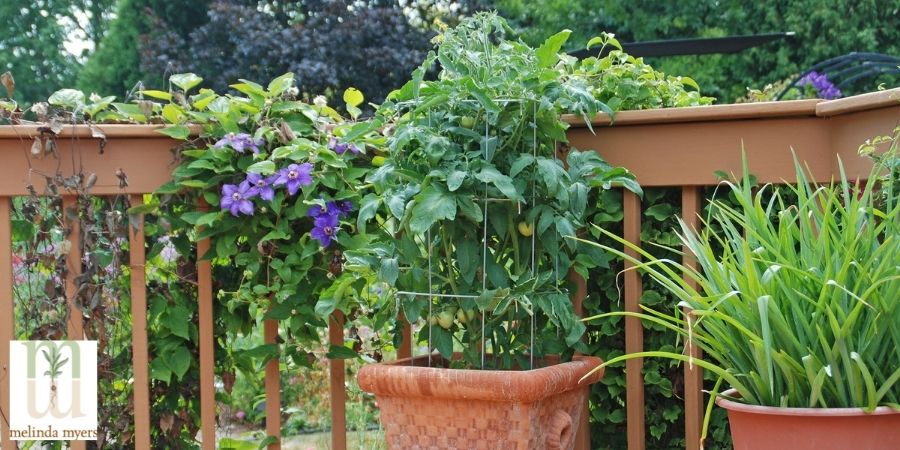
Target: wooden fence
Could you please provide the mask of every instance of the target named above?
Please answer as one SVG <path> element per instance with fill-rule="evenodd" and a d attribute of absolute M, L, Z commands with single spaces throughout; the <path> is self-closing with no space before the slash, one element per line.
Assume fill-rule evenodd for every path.
<path fill-rule="evenodd" d="M 900 121 L 900 88 L 833 101 L 813 100 L 626 112 L 618 113 L 613 127 L 606 115 L 594 119 L 594 134 L 571 117 L 570 141 L 575 148 L 596 150 L 611 163 L 631 169 L 644 187 L 680 187 L 682 191 L 682 218 L 697 227 L 703 187 L 716 184 L 715 171 L 740 173 L 742 149 L 747 152 L 752 171 L 761 182 L 781 183 L 794 181 L 791 148 L 821 182 L 830 180 L 837 172 L 837 157 L 841 158 L 851 179 L 868 173 L 868 160 L 857 156 L 857 148 L 869 137 L 889 134 Z M 32 159 L 29 150 L 40 130 L 34 125 L 0 126 L 0 249 L 12 249 L 11 206 L 13 197 L 29 195 L 25 186 L 33 185 L 37 192 L 44 192 L 46 180 L 37 174 L 95 173 L 98 179 L 90 194 L 100 196 L 127 195 L 133 204 L 142 204 L 143 196 L 168 181 L 174 165 L 173 141 L 154 132 L 154 125 L 101 125 L 108 141 L 102 154 L 98 151 L 99 143 L 87 126 L 68 126 L 60 133 L 59 158 Z M 129 227 L 133 345 L 135 444 L 138 449 L 150 449 L 150 409 L 144 235 L 142 218 L 135 227 Z M 200 261 L 197 268 L 201 427 L 204 450 L 215 448 L 216 414 L 212 275 L 209 261 Z M 15 337 L 12 251 L 0 251 L 0 412 L 9 417 L 9 341 Z M 628 449 L 645 449 L 644 392 L 641 360 L 631 360 L 626 364 Z M 685 367 L 685 422 L 688 449 L 699 449 L 700 426 L 703 412 L 702 372 Z M 344 360 L 333 360 L 330 365 L 333 422 L 332 449 L 346 449 L 345 374 Z M 269 362 L 265 371 L 267 435 L 281 436 L 279 366 L 277 360 Z M 641 200 L 627 191 L 624 198 L 624 235 L 630 242 L 640 243 Z M 68 273 L 65 281 L 70 317 L 81 317 L 72 300 L 81 265 L 78 241 L 73 243 L 67 257 Z M 624 276 L 625 310 L 637 312 L 642 290 L 638 272 L 629 270 Z M 642 327 L 638 319 L 626 318 L 626 352 L 642 351 Z M 343 345 L 343 318 L 338 313 L 329 323 L 329 342 Z M 0 423 L 0 449 L 15 449 L 6 423 Z M 277 322 L 268 319 L 264 326 L 265 343 L 276 343 Z M 83 339 L 82 322 L 69 320 L 68 339 Z M 411 334 L 407 327 L 399 356 L 410 356 Z M 210 242 L 202 239 L 196 247 L 198 258 L 208 250 Z M 120 187 L 116 171 L 127 173 L 129 186 Z M 78 222 L 69 218 L 70 238 L 78 235 Z M 583 427 L 578 448 L 588 448 L 588 437 Z M 75 204 L 75 195 L 63 195 L 63 208 Z M 584 285 L 580 284 L 576 302 L 584 297 Z M 74 441 L 71 448 L 84 449 L 84 442 Z M 602 437 L 596 436 L 594 444 L 601 444 Z M 269 449 L 281 448 L 276 442 Z"/>

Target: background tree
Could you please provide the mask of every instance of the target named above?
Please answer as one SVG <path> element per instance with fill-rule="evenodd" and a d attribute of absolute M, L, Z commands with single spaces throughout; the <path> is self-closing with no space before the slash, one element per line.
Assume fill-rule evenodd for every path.
<path fill-rule="evenodd" d="M 78 70 L 81 53 L 73 54 L 66 49 L 66 43 L 77 43 L 76 47 L 90 49 L 104 34 L 113 0 L 35 0 L 30 2 L 20 1 L 0 1 L 0 26 L 5 31 L 0 37 L 0 71 L 10 71 L 16 79 L 16 100 L 25 105 L 46 97 L 60 87 L 72 85 Z"/>
<path fill-rule="evenodd" d="M 794 0 L 759 2 L 700 0 L 689 2 L 662 2 L 651 0 L 635 0 L 627 2 L 586 0 L 531 2 L 520 0 L 497 0 L 490 2 L 474 0 L 474 7 L 499 9 L 530 45 L 538 45 L 547 36 L 562 28 L 572 28 L 571 50 L 578 49 L 586 40 L 604 30 L 615 33 L 621 42 L 738 35 L 793 31 L 797 36 L 733 54 L 646 58 L 656 69 L 675 75 L 689 75 L 701 85 L 704 94 L 719 97 L 719 103 L 728 103 L 745 94 L 748 87 L 760 87 L 798 73 L 823 60 L 851 52 L 877 52 L 900 56 L 900 0 Z M 881 82 L 892 88 L 897 85 L 898 77 L 884 76 L 862 81 L 845 90 L 845 95 L 874 90 Z"/>
<path fill-rule="evenodd" d="M 173 30 L 154 34 L 145 41 L 141 57 L 141 68 L 146 73 L 180 72 L 189 71 L 200 74 L 213 89 L 222 90 L 240 78 L 259 80 L 270 79 L 289 71 L 295 73 L 301 89 L 307 95 L 330 94 L 351 86 L 361 89 L 370 101 L 380 102 L 389 91 L 402 85 L 408 78 L 410 72 L 421 62 L 430 46 L 429 40 L 432 35 L 426 27 L 414 27 L 397 3 L 392 1 L 371 1 L 362 3 L 348 0 L 304 1 L 272 8 L 232 0 L 215 2 L 209 6 L 208 22 L 186 35 L 180 35 Z"/>
<path fill-rule="evenodd" d="M 99 43 L 95 52 L 91 55 L 78 75 L 78 87 L 86 91 L 118 96 L 122 98 L 135 87 L 139 80 L 148 86 L 161 86 L 165 70 L 153 71 L 144 71 L 141 63 L 144 44 L 158 34 L 185 36 L 193 29 L 206 23 L 209 0 L 172 1 L 164 0 L 118 0 L 116 10 L 116 18 L 111 22 L 108 33 Z"/>

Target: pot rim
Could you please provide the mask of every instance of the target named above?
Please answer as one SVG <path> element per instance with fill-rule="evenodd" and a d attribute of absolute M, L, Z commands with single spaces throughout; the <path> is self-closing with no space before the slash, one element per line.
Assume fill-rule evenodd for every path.
<path fill-rule="evenodd" d="M 716 397 L 715 401 L 718 406 L 730 411 L 743 412 L 741 413 L 787 416 L 806 416 L 829 417 L 857 416 L 890 415 L 895 414 L 900 416 L 900 410 L 896 410 L 888 406 L 880 406 L 871 412 L 867 412 L 862 408 L 814 408 L 792 407 L 776 407 L 746 404 L 724 398 L 720 395 L 726 395 L 731 397 L 740 398 L 740 395 L 737 390 L 732 388 L 722 392 Z"/>
<path fill-rule="evenodd" d="M 572 361 L 529 370 L 492 370 L 454 369 L 409 365 L 415 360 L 420 360 L 428 356 L 424 355 L 385 363 L 369 364 L 362 367 L 356 375 L 360 388 L 367 392 L 390 397 L 419 397 L 476 400 L 521 403 L 530 403 L 549 396 L 588 386 L 600 380 L 604 374 L 602 369 L 595 372 L 585 379 L 580 379 L 603 362 L 600 358 L 588 356 L 575 356 Z"/>

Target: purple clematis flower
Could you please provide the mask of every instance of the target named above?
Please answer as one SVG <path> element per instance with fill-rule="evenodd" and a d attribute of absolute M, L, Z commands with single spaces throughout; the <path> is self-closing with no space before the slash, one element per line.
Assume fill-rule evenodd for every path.
<path fill-rule="evenodd" d="M 311 163 L 304 163 L 302 164 L 292 164 L 278 172 L 273 183 L 275 185 L 286 185 L 290 195 L 295 195 L 301 186 L 306 186 L 312 184 L 312 178 L 311 174 L 313 167 Z"/>
<path fill-rule="evenodd" d="M 812 71 L 800 79 L 797 85 L 802 86 L 811 85 L 817 92 L 818 97 L 829 100 L 838 98 L 842 96 L 842 92 L 827 78 L 826 74 L 821 74 L 815 71 Z"/>
<path fill-rule="evenodd" d="M 353 211 L 353 204 L 349 201 L 335 202 L 337 201 L 327 201 L 324 206 L 315 205 L 310 208 L 307 213 L 307 216 L 315 218 L 326 216 L 337 218 L 343 218 Z"/>
<path fill-rule="evenodd" d="M 339 230 L 339 222 L 337 217 L 335 216 L 325 214 L 318 217 L 314 220 L 314 227 L 311 231 L 310 234 L 313 238 L 318 240 L 322 246 L 327 248 L 330 244 L 332 240 Z"/>
<path fill-rule="evenodd" d="M 228 146 L 240 153 L 244 153 L 245 149 L 251 149 L 254 154 L 258 154 L 260 150 L 259 146 L 264 145 L 265 141 L 261 138 L 255 139 L 250 135 L 246 133 L 229 133 L 214 144 L 214 148 L 221 148 Z"/>
<path fill-rule="evenodd" d="M 354 154 L 360 154 L 360 149 L 353 144 L 343 143 L 338 142 L 335 137 L 331 137 L 329 141 L 328 148 L 332 150 L 338 154 L 343 154 L 348 150 Z"/>
<path fill-rule="evenodd" d="M 236 217 L 240 214 L 253 215 L 254 211 L 254 205 L 249 199 L 258 194 L 246 179 L 238 185 L 228 184 L 222 186 L 222 198 L 220 204 L 221 208 L 230 211 L 232 215 Z"/>
<path fill-rule="evenodd" d="M 261 199 L 268 201 L 274 200 L 274 191 L 273 184 L 275 180 L 275 176 L 268 177 L 268 178 L 256 173 L 249 173 L 246 180 L 259 195 Z"/>

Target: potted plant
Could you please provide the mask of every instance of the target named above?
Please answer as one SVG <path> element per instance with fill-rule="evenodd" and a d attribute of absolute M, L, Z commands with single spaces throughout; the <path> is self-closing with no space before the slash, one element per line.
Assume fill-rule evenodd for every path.
<path fill-rule="evenodd" d="M 896 170 L 885 171 L 885 164 L 876 164 L 865 185 L 848 182 L 842 171 L 841 182 L 826 184 L 810 182 L 798 161 L 796 168 L 797 185 L 756 187 L 750 180 L 745 157 L 743 183 L 728 183 L 732 200 L 714 200 L 701 232 L 688 228 L 682 221 L 679 237 L 698 263 L 698 269 L 670 260 L 660 260 L 619 237 L 603 232 L 638 253 L 643 261 L 611 246 L 596 245 L 634 263 L 637 267 L 681 300 L 672 314 L 646 309 L 644 313 L 616 312 L 598 316 L 634 316 L 681 333 L 688 345 L 703 348 L 707 361 L 672 352 L 650 351 L 610 359 L 604 366 L 629 358 L 664 357 L 702 366 L 731 388 L 714 397 L 717 404 L 727 410 L 735 449 L 892 449 L 900 447 L 900 305 L 897 300 L 900 285 L 900 210 L 894 180 L 878 180 L 883 172 L 896 177 Z"/>
<path fill-rule="evenodd" d="M 600 379 L 600 372 L 582 378 L 601 363 L 600 358 L 576 357 L 568 363 L 585 329 L 576 316 L 566 287 L 569 270 L 584 272 L 606 260 L 601 252 L 563 237 L 586 229 L 587 196 L 594 189 L 622 185 L 640 192 L 629 171 L 609 166 L 594 152 L 564 151 L 556 142 L 565 142 L 567 124 L 560 119 L 560 110 L 576 113 L 587 120 L 608 107 L 593 97 L 586 80 L 571 69 L 575 61 L 559 53 L 569 32 L 553 35 L 538 50 L 504 38 L 509 31 L 505 22 L 494 14 L 479 14 L 437 37 L 438 46 L 405 86 L 391 94 L 370 126 L 386 127 L 388 160 L 367 178 L 376 191 L 361 200 L 358 228 L 378 227 L 394 238 L 382 247 L 376 269 L 389 288 L 385 292 L 389 311 L 397 304 L 407 319 L 425 322 L 416 339 L 429 347 L 422 357 L 363 367 L 357 378 L 362 389 L 376 394 L 389 447 L 398 448 L 571 448 L 589 385 Z M 435 80 L 424 80 L 435 61 L 442 67 Z"/>

